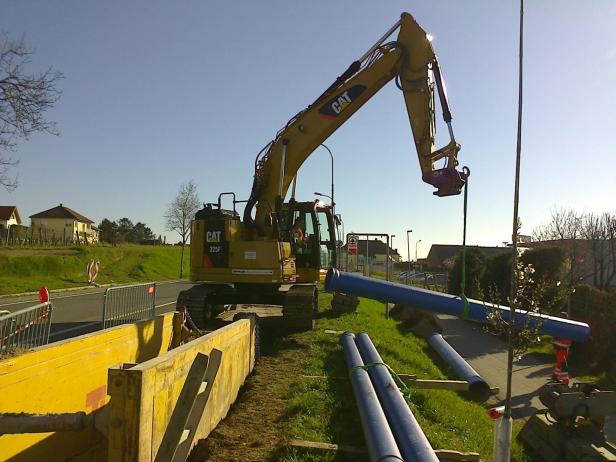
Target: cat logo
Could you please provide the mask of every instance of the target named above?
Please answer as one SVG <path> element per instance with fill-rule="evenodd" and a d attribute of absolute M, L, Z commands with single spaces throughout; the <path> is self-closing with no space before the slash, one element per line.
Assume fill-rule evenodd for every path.
<path fill-rule="evenodd" d="M 222 231 L 207 231 L 206 234 L 206 242 L 220 242 L 221 236 Z"/>
<path fill-rule="evenodd" d="M 338 100 L 333 102 L 331 105 L 332 110 L 337 114 L 339 114 L 351 101 L 351 100 L 348 94 L 348 91 L 343 92 L 338 98 Z"/>
<path fill-rule="evenodd" d="M 351 103 L 360 95 L 363 93 L 366 88 L 364 85 L 356 85 L 335 96 L 329 100 L 321 107 L 320 107 L 318 112 L 326 119 L 334 119 Z"/>

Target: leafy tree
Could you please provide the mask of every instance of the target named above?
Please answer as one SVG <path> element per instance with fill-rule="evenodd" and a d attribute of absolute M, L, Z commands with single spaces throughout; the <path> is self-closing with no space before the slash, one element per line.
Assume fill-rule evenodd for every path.
<path fill-rule="evenodd" d="M 465 284 L 466 288 L 465 293 L 468 298 L 479 298 L 481 294 L 480 283 L 486 270 L 485 259 L 482 253 L 478 249 L 466 247 L 466 263 Z M 449 272 L 448 287 L 448 293 L 456 295 L 461 295 L 461 271 L 462 267 L 461 260 L 461 252 L 454 264 L 453 269 Z"/>
<path fill-rule="evenodd" d="M 519 257 L 520 266 L 520 275 L 524 274 L 524 268 L 532 268 L 532 278 L 525 281 L 525 289 L 528 293 L 533 287 L 536 293 L 535 297 L 541 305 L 542 311 L 547 312 L 559 311 L 562 306 L 567 293 L 565 286 L 562 282 L 567 278 L 566 251 L 558 247 L 540 247 L 527 250 Z M 511 252 L 494 255 L 487 259 L 485 272 L 481 282 L 482 292 L 491 302 L 504 305 L 509 305 L 509 298 L 511 283 Z"/>
<path fill-rule="evenodd" d="M 511 256 L 511 251 L 492 255 L 486 262 L 486 269 L 481 282 L 482 290 L 484 294 L 489 294 L 492 302 L 507 305 L 510 292 L 511 282 L 511 269 L 512 265 Z"/>
<path fill-rule="evenodd" d="M 130 242 L 132 232 L 134 225 L 130 219 L 125 217 L 118 220 L 118 227 L 117 231 L 118 239 L 123 242 Z"/>
<path fill-rule="evenodd" d="M 131 232 L 130 237 L 130 242 L 137 243 L 146 240 L 153 240 L 156 236 L 152 233 L 151 229 L 144 224 L 138 221 L 134 226 Z"/>
<path fill-rule="evenodd" d="M 180 235 L 182 248 L 181 252 L 180 279 L 183 275 L 183 267 L 184 249 L 189 237 L 192 221 L 196 213 L 200 206 L 200 201 L 197 194 L 197 188 L 193 180 L 188 181 L 190 182 L 181 185 L 177 195 L 173 201 L 168 205 L 165 217 L 167 230 L 171 231 L 175 231 Z"/>
<path fill-rule="evenodd" d="M 105 217 L 98 226 L 99 230 L 99 239 L 103 242 L 111 243 L 115 243 L 118 230 L 118 225 L 115 221 L 111 221 Z"/>
<path fill-rule="evenodd" d="M 117 223 L 106 218 L 102 220 L 99 226 L 100 239 L 104 242 L 113 243 L 119 242 L 138 243 L 145 240 L 154 240 L 156 237 L 150 228 L 143 223 L 139 222 L 135 224 L 129 219 L 125 217 L 120 219 Z"/>
<path fill-rule="evenodd" d="M 9 169 L 18 163 L 7 155 L 6 151 L 15 151 L 18 139 L 28 139 L 31 134 L 38 132 L 44 132 L 56 135 L 58 134 L 55 124 L 46 120 L 43 115 L 46 110 L 52 108 L 58 100 L 61 93 L 56 87 L 57 82 L 63 78 L 62 74 L 54 71 L 50 68 L 44 72 L 31 74 L 25 70 L 33 53 L 33 49 L 27 45 L 23 39 L 17 41 L 9 39 L 5 34 L 0 34 L 0 185 L 10 191 L 17 187 L 17 179 L 9 177 Z"/>

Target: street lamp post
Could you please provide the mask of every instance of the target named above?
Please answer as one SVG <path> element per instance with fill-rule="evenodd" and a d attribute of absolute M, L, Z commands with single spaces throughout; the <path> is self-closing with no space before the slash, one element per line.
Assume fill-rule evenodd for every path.
<path fill-rule="evenodd" d="M 331 159 L 331 195 L 328 195 L 316 192 L 313 194 L 320 196 L 329 198 L 331 202 L 332 214 L 335 218 L 335 210 L 334 187 L 334 159 L 333 154 L 329 147 L 322 143 L 321 146 L 327 150 Z"/>
<path fill-rule="evenodd" d="M 336 221 L 336 226 L 339 222 L 342 227 L 342 233 L 337 233 L 337 240 L 336 247 L 338 251 L 337 255 L 338 259 L 337 263 L 339 268 L 343 267 L 341 259 L 341 254 L 342 254 L 341 250 L 343 245 L 344 245 L 342 239 L 346 236 L 344 230 L 344 223 L 342 219 L 341 214 L 337 214 L 333 216 Z M 348 255 L 346 257 L 344 267 L 345 271 L 348 271 Z M 346 252 L 348 253 L 348 247 Z"/>
<path fill-rule="evenodd" d="M 415 251 L 415 260 L 416 264 L 418 260 L 418 249 L 417 247 L 419 242 L 423 242 L 422 241 L 421 239 L 416 242 Z"/>
<path fill-rule="evenodd" d="M 329 199 L 330 199 L 331 202 L 332 200 L 331 196 L 329 196 L 329 195 L 318 192 L 314 192 L 313 194 L 318 196 L 325 197 Z"/>
<path fill-rule="evenodd" d="M 331 195 L 330 200 L 331 198 L 333 212 L 335 212 L 334 188 L 334 159 L 332 151 L 324 144 L 319 145 L 323 147 L 328 151 L 331 159 Z"/>
<path fill-rule="evenodd" d="M 390 246 L 392 250 L 394 250 L 393 243 L 393 238 L 396 237 L 396 236 L 392 234 L 390 237 Z M 390 265 L 390 262 L 388 258 L 387 266 L 388 265 Z M 393 259 L 393 254 L 391 258 Z M 388 248 L 388 252 L 389 254 L 389 250 Z"/>
<path fill-rule="evenodd" d="M 408 266 L 408 270 L 406 278 L 406 282 L 408 285 L 410 276 L 411 269 L 410 248 L 410 239 L 409 235 L 413 232 L 412 230 L 408 230 L 406 231 L 407 241 L 407 254 Z"/>

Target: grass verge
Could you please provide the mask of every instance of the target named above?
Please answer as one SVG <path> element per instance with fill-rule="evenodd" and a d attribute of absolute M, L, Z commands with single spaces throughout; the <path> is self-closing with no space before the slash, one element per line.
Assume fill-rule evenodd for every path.
<path fill-rule="evenodd" d="M 100 284 L 137 282 L 178 278 L 179 272 L 181 248 L 172 246 L 123 245 L 118 247 L 102 246 L 85 246 L 68 248 L 0 248 L 0 295 L 33 291 L 37 290 L 42 286 L 55 289 L 87 285 L 86 265 L 93 260 L 100 260 L 100 271 L 96 281 Z M 184 264 L 187 269 L 190 256 L 188 246 L 185 250 Z"/>
<path fill-rule="evenodd" d="M 421 378 L 454 378 L 447 366 L 435 357 L 423 340 L 400 331 L 395 321 L 385 319 L 383 304 L 362 298 L 357 312 L 334 317 L 329 308 L 332 295 L 323 293 L 320 296 L 320 310 L 315 330 L 280 339 L 268 339 L 261 362 L 247 382 L 243 394 L 230 414 L 207 440 L 207 457 L 193 460 L 257 460 L 297 462 L 361 461 L 357 456 L 286 447 L 286 441 L 296 439 L 356 446 L 365 446 L 359 417 L 341 346 L 336 335 L 326 334 L 324 330 L 368 332 L 384 360 L 397 372 L 414 374 Z M 468 401 L 454 392 L 439 390 L 412 390 L 411 409 L 434 448 L 479 452 L 483 459 L 490 460 L 492 445 L 492 421 L 488 418 L 485 406 Z M 515 439 L 512 460 L 523 461 L 529 460 L 519 442 Z M 519 431 L 519 425 L 515 425 L 514 432 Z"/>

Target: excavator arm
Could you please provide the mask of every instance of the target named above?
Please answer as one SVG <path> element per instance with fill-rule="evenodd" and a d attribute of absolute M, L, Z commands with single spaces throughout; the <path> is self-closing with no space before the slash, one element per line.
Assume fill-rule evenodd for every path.
<path fill-rule="evenodd" d="M 278 132 L 276 137 L 259 154 L 255 162 L 255 175 L 252 190 L 244 212 L 244 224 L 254 225 L 260 234 L 269 234 L 267 230 L 272 229 L 271 212 L 279 210 L 290 186 L 300 167 L 313 151 L 346 121 L 390 80 L 395 79 L 404 96 L 421 168 L 423 180 L 437 188 L 436 194 L 440 196 L 459 194 L 465 182 L 464 174 L 456 170 L 459 147 L 455 140 L 451 124 L 451 117 L 437 59 L 428 36 L 409 13 L 403 13 L 399 22 L 390 29 L 363 57 L 356 61 L 311 105 L 296 115 Z M 444 119 L 448 126 L 451 140 L 446 146 L 435 150 L 434 86 L 436 86 L 442 106 Z M 396 41 L 384 43 L 386 39 L 399 27 L 399 32 Z M 446 159 L 444 167 L 436 168 L 434 164 L 441 159 Z M 251 212 L 256 205 L 256 211 L 254 221 Z"/>

